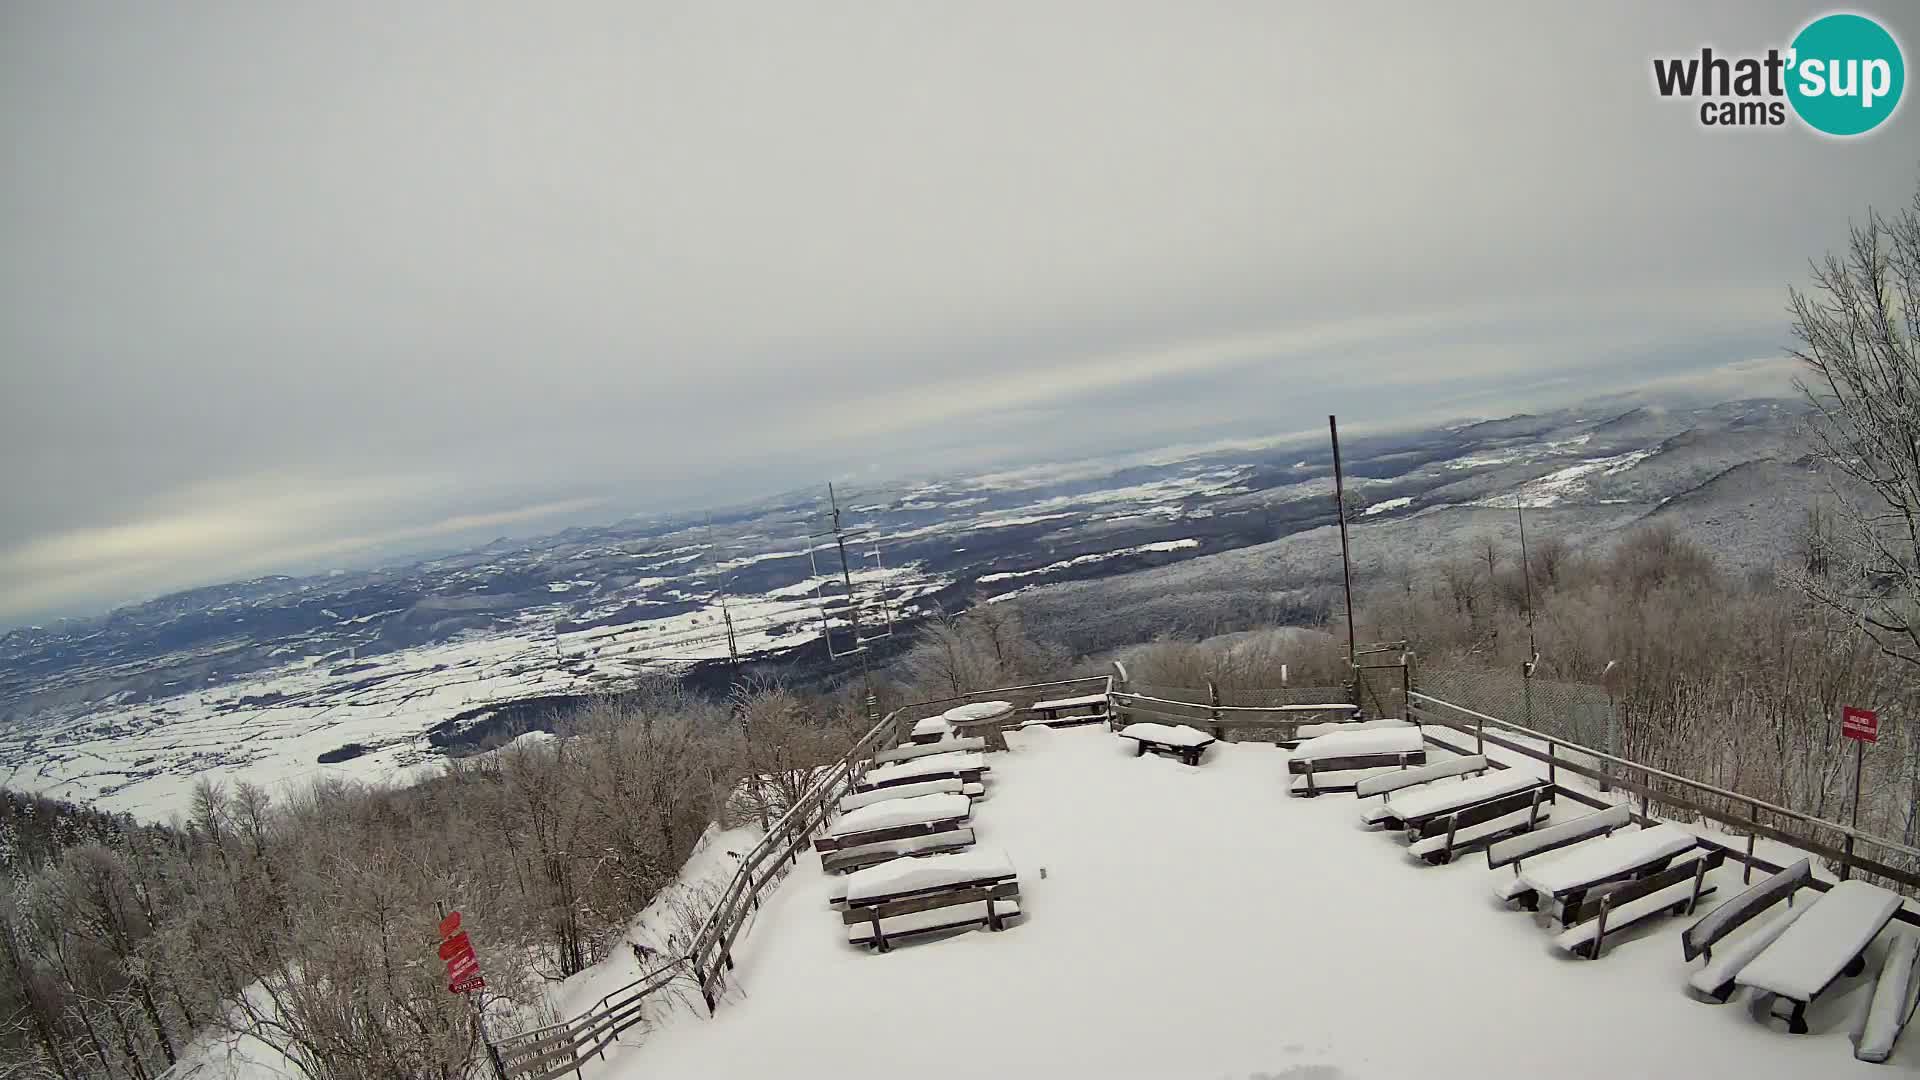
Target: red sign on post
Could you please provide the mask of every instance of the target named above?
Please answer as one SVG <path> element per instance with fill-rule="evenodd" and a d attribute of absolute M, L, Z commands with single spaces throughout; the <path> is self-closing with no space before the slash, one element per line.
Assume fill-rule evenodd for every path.
<path fill-rule="evenodd" d="M 1877 742 L 1878 724 L 1877 713 L 1871 711 L 1850 706 L 1844 706 L 1841 732 L 1844 737 L 1864 742 Z"/>
<path fill-rule="evenodd" d="M 446 962 L 450 992 L 458 994 L 484 988 L 485 984 L 479 970 L 477 958 L 468 935 L 461 928 L 461 914 L 456 911 L 445 917 L 439 927 L 442 940 L 438 950 L 438 956 Z"/>

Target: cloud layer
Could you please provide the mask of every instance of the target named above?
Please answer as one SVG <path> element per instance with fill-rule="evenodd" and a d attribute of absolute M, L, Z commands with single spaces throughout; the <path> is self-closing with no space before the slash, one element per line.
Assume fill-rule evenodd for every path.
<path fill-rule="evenodd" d="M 1292 430 L 1337 407 L 1381 420 L 1427 408 L 1436 396 L 1557 378 L 1576 388 L 1663 366 L 1688 370 L 1775 352 L 1785 343 L 1784 288 L 1868 206 L 1903 203 L 1919 156 L 1911 107 L 1866 142 L 1840 143 L 1796 130 L 1712 132 L 1650 91 L 1649 56 L 1780 44 L 1810 12 L 1783 3 L 1550 13 L 1496 6 L 1049 4 L 560 4 L 117 5 L 69 0 L 10 5 L 0 37 L 0 229 L 0 572 L 0 620 L 77 608 L 198 581 L 310 565 L 472 532 L 649 506 L 713 501 L 880 459 L 908 468 L 1072 451 L 1072 428 L 1004 419 L 1120 408 L 1141 438 L 1203 437 L 1212 428 Z"/>

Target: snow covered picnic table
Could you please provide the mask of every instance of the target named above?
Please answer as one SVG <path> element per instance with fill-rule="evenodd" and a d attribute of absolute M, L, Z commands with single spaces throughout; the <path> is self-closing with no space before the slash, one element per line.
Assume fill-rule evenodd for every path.
<path fill-rule="evenodd" d="M 1563 909 L 1572 910 L 1582 894 L 1595 886 L 1659 869 L 1674 857 L 1699 845 L 1696 835 L 1677 824 L 1666 823 L 1650 828 L 1618 831 L 1604 839 L 1594 840 L 1567 850 L 1565 854 L 1525 865 L 1518 876 L 1520 883 L 1540 897 L 1563 901 Z"/>
<path fill-rule="evenodd" d="M 910 733 L 910 742 L 916 744 L 935 743 L 946 737 L 950 730 L 946 719 L 942 716 L 923 718 L 916 722 Z"/>
<path fill-rule="evenodd" d="M 969 785 L 957 777 L 944 777 L 938 779 L 912 784 L 906 784 L 850 794 L 839 800 L 839 809 L 844 814 L 875 803 L 892 799 L 904 799 L 932 794 L 955 793 L 970 795 L 980 794 L 979 785 Z"/>
<path fill-rule="evenodd" d="M 859 790 L 887 787 L 941 777 L 958 777 L 968 782 L 977 782 L 987 769 L 981 754 L 972 752 L 954 752 L 931 755 L 871 769 L 862 776 L 856 785 Z"/>
<path fill-rule="evenodd" d="M 915 894 L 962 886 L 994 883 L 1016 877 L 1014 866 L 1003 850 L 985 848 L 961 853 L 903 858 L 858 871 L 845 878 L 845 901 L 852 906 L 896 899 Z"/>
<path fill-rule="evenodd" d="M 1358 725 L 1337 725 L 1351 730 L 1337 730 L 1303 741 L 1291 751 L 1290 761 L 1317 761 L 1340 758 L 1412 753 L 1425 750 L 1422 735 L 1417 727 L 1403 723 L 1394 726 L 1378 727 L 1362 727 Z"/>
<path fill-rule="evenodd" d="M 1105 719 L 1107 715 L 1108 696 L 1102 693 L 1038 701 L 1030 707 L 1030 711 L 1039 714 L 1037 718 L 1028 722 L 1038 725 L 1092 722 Z M 1074 710 L 1089 710 L 1080 714 Z"/>
<path fill-rule="evenodd" d="M 942 719 L 956 735 L 980 734 L 985 750 L 1002 751 L 1007 749 L 1002 729 L 1015 710 L 1013 703 L 1002 701 L 987 701 L 958 706 L 943 714 Z"/>
<path fill-rule="evenodd" d="M 1853 880 L 1838 883 L 1819 898 L 1735 977 L 1735 982 L 1795 1003 L 1789 1021 L 1789 1032 L 1803 1035 L 1807 1030 L 1804 1017 L 1807 1005 L 1843 974 L 1857 974 L 1864 969 L 1866 949 L 1897 913 L 1902 903 L 1900 895 L 1865 882 Z"/>
<path fill-rule="evenodd" d="M 1356 790 L 1356 783 L 1328 784 L 1321 779 L 1322 774 L 1421 765 L 1426 761 L 1425 745 L 1420 729 L 1414 725 L 1333 732 L 1302 741 L 1289 752 L 1287 768 L 1290 774 L 1304 777 L 1304 781 L 1290 789 L 1293 794 L 1313 797 L 1324 792 Z"/>
<path fill-rule="evenodd" d="M 961 793 L 939 793 L 877 802 L 852 810 L 830 825 L 825 835 L 814 841 L 815 849 L 824 855 L 849 849 L 937 833 L 957 831 L 964 825 L 971 813 L 971 799 Z"/>
<path fill-rule="evenodd" d="M 965 819 L 970 813 L 971 801 L 963 794 L 946 792 L 880 801 L 849 811 L 827 829 L 830 836 L 853 836 L 905 825 L 916 825 L 940 821 Z"/>
<path fill-rule="evenodd" d="M 1387 794 L 1384 804 L 1388 819 L 1413 827 L 1433 817 L 1543 785 L 1544 781 L 1518 768 L 1488 772 L 1476 777 L 1460 780 L 1442 779 Z"/>
<path fill-rule="evenodd" d="M 957 929 L 984 923 L 992 930 L 1003 929 L 1006 919 L 1020 914 L 1018 881 L 1011 861 L 1001 851 L 983 850 L 958 854 L 898 859 L 850 874 L 843 892 L 848 941 L 888 951 L 893 939 L 938 930 Z"/>
<path fill-rule="evenodd" d="M 1136 744 L 1136 756 L 1142 756 L 1150 749 L 1175 755 L 1191 766 L 1197 766 L 1205 749 L 1216 741 L 1211 735 L 1189 726 L 1143 722 L 1132 724 L 1117 733 L 1120 738 L 1133 740 Z"/>

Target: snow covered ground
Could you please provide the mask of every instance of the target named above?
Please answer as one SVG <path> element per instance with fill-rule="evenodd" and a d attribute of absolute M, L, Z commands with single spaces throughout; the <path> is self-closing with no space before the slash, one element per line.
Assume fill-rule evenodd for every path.
<path fill-rule="evenodd" d="M 773 891 L 735 955 L 738 966 L 715 1018 L 698 1009 L 664 1010 L 654 1030 L 588 1067 L 589 1078 L 775 1075 L 802 1077 L 1093 1076 L 1254 1077 L 1335 1080 L 1410 1077 L 1888 1076 L 1920 1069 L 1920 1040 L 1904 1039 L 1884 1073 L 1853 1060 L 1847 1033 L 1873 990 L 1869 979 L 1846 980 L 1809 1011 L 1812 1034 L 1796 1037 L 1758 1023 L 1747 995 L 1719 1007 L 1689 999 L 1678 936 L 1686 920 L 1662 919 L 1623 932 L 1596 963 L 1556 951 L 1537 917 L 1503 907 L 1491 891 L 1508 871 L 1489 872 L 1478 854 L 1441 868 L 1411 860 L 1400 834 L 1365 831 L 1354 798 L 1288 799 L 1282 750 L 1259 744 L 1216 745 L 1198 769 L 1153 756 L 1141 758 L 1102 728 L 1010 731 L 1011 753 L 994 755 L 987 797 L 974 810 L 981 845 L 1006 851 L 1020 872 L 1024 919 L 1003 933 L 976 932 L 906 945 L 884 956 L 849 947 L 813 858 Z M 1739 891 L 1739 869 L 1715 871 L 1724 895 Z"/>

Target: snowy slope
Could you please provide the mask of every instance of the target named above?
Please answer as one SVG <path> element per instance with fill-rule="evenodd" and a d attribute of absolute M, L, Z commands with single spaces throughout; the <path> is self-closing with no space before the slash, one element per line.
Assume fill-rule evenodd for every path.
<path fill-rule="evenodd" d="M 1796 1038 L 1754 1022 L 1746 995 L 1717 1008 L 1687 998 L 1677 919 L 1624 932 L 1600 962 L 1581 962 L 1555 952 L 1537 917 L 1501 907 L 1489 894 L 1493 876 L 1476 855 L 1437 869 L 1409 859 L 1399 834 L 1362 830 L 1347 798 L 1287 799 L 1283 750 L 1256 744 L 1218 745 L 1200 769 L 1153 757 L 1139 758 L 1104 729 L 1009 732 L 1012 753 L 994 755 L 990 797 L 975 810 L 981 845 L 1005 850 L 1020 874 L 1024 918 L 1007 931 L 920 942 L 881 957 L 847 946 L 813 858 L 773 892 L 734 956 L 739 965 L 716 1017 L 682 1009 L 587 1072 L 589 1078 L 778 1075 L 795 1077 L 1102 1076 L 1288 1077 L 1349 1080 L 1401 1077 L 1886 1076 L 1920 1067 L 1920 1043 L 1904 1040 L 1884 1073 L 1853 1061 L 1846 1032 L 1873 988 L 1866 980 L 1846 980 L 1810 1011 L 1812 1034 Z M 1724 892 L 1738 891 L 1738 869 L 1715 872 Z"/>

